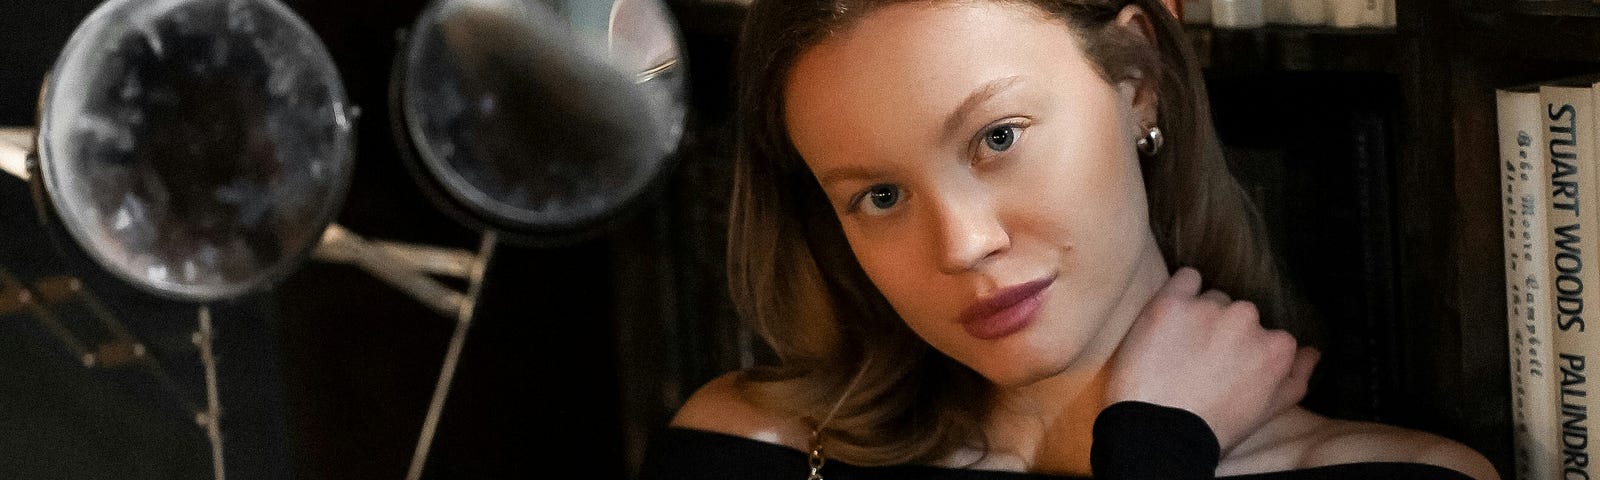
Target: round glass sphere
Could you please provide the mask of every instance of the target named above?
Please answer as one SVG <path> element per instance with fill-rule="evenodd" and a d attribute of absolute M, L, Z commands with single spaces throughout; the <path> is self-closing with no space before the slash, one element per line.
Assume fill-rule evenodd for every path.
<path fill-rule="evenodd" d="M 75 31 L 51 72 L 41 106 L 39 170 L 46 194 L 70 234 L 99 264 L 133 284 L 170 298 L 200 302 L 228 298 L 268 284 L 294 268 L 316 244 L 341 203 L 353 168 L 351 111 L 334 63 L 319 39 L 301 19 L 277 0 L 112 0 L 103 4 Z"/>
<path fill-rule="evenodd" d="M 683 135 L 685 75 L 675 23 L 659 0 L 443 0 L 432 4 L 416 22 L 403 58 L 400 106 L 409 138 L 425 169 L 454 200 L 491 227 L 535 234 L 565 235 L 589 228 L 639 196 L 662 169 Z"/>

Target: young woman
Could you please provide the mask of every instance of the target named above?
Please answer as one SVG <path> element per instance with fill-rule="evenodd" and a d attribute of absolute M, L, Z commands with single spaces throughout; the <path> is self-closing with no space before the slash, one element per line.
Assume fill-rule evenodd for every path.
<path fill-rule="evenodd" d="M 774 350 L 780 362 L 716 379 L 693 394 L 648 454 L 646 478 L 974 478 L 1172 478 L 1268 474 L 1262 478 L 1498 478 L 1479 453 L 1442 437 L 1387 426 L 1325 418 L 1297 407 L 1317 355 L 1289 333 L 1306 333 L 1283 292 L 1257 216 L 1225 165 L 1212 130 L 1196 63 L 1174 18 L 1155 0 L 758 0 L 749 11 L 738 58 L 740 147 L 730 222 L 729 274 L 733 301 Z"/>

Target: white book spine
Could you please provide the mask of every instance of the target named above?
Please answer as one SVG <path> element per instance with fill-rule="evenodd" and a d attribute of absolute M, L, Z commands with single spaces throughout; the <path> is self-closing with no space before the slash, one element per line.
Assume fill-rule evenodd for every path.
<path fill-rule="evenodd" d="M 1514 458 L 1517 478 L 1523 480 L 1554 479 L 1560 477 L 1561 456 L 1556 374 L 1549 369 L 1553 365 L 1551 293 L 1545 285 L 1550 269 L 1548 237 L 1545 233 L 1548 200 L 1543 190 L 1547 175 L 1542 107 L 1537 89 L 1509 90 L 1496 91 L 1503 218 L 1508 335 Z"/>
<path fill-rule="evenodd" d="M 1595 319 L 1585 305 L 1600 308 L 1600 246 L 1596 245 L 1600 237 L 1600 201 L 1596 192 L 1594 90 L 1590 83 L 1579 85 L 1546 85 L 1540 88 L 1548 172 L 1544 186 L 1549 204 L 1546 229 L 1550 271 L 1546 284 L 1553 295 L 1555 362 L 1549 372 L 1559 379 L 1558 399 L 1562 475 L 1556 478 L 1592 478 L 1591 470 L 1595 468 L 1595 443 L 1590 441 L 1587 428 L 1593 421 L 1591 412 L 1600 411 L 1600 392 L 1594 391 L 1586 365 L 1589 360 L 1600 360 L 1600 322 L 1592 332 L 1586 324 Z"/>

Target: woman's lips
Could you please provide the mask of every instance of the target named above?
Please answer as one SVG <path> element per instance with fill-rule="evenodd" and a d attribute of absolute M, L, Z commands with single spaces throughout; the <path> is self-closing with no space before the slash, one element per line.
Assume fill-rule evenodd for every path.
<path fill-rule="evenodd" d="M 1056 279 L 1055 274 L 1050 277 L 1006 288 L 971 305 L 962 312 L 961 323 L 966 331 L 974 337 L 985 340 L 997 339 L 1019 331 L 1031 323 L 1042 305 L 1045 297 L 1044 292 Z"/>

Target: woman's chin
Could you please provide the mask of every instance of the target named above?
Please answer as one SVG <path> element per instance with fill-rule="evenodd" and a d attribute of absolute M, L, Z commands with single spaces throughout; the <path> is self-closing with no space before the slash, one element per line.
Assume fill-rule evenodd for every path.
<path fill-rule="evenodd" d="M 997 387 L 1002 388 L 1018 388 L 1030 386 L 1036 383 L 1068 372 L 1072 363 L 1070 359 L 1053 358 L 1041 356 L 1031 355 L 1025 358 L 990 359 L 981 365 L 973 366 L 976 371 Z"/>
<path fill-rule="evenodd" d="M 1080 338 L 1093 335 L 1083 332 L 1041 332 L 1019 336 L 1000 349 L 992 350 L 983 356 L 979 364 L 968 364 L 997 387 L 1006 388 L 1026 387 L 1048 379 L 1072 377 L 1082 380 L 1098 375 L 1108 358 L 1099 353 L 1093 342 L 1079 341 L 1059 341 L 1063 338 Z"/>

